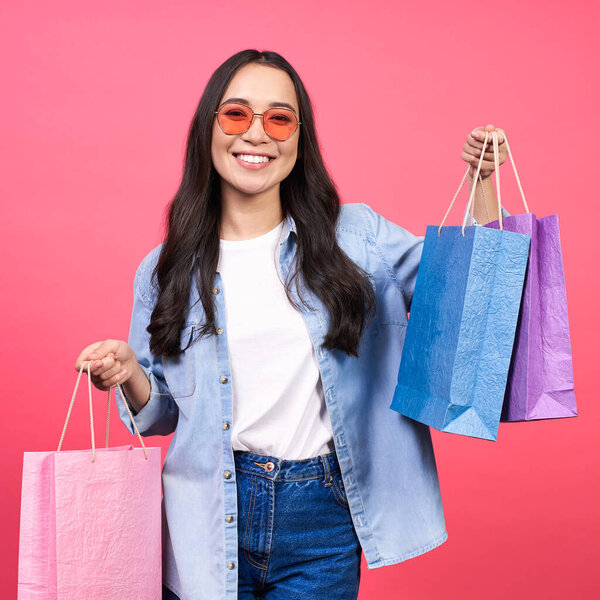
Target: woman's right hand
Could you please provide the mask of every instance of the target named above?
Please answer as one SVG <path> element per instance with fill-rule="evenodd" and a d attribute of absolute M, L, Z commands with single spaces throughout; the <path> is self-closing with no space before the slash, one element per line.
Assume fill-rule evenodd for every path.
<path fill-rule="evenodd" d="M 122 384 L 131 377 L 137 364 L 137 358 L 132 348 L 124 341 L 108 339 L 88 345 L 80 354 L 75 364 L 75 370 L 79 372 L 83 363 L 87 361 L 93 361 L 90 368 L 92 384 L 99 390 L 106 391 L 117 383 Z M 87 364 L 83 370 L 87 374 Z"/>

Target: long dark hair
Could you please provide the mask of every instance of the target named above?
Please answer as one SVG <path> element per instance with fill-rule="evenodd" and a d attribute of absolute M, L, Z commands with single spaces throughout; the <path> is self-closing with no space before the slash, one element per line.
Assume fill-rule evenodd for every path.
<path fill-rule="evenodd" d="M 293 67 L 280 55 L 274 52 L 249 49 L 235 54 L 218 67 L 209 80 L 200 100 L 189 129 L 184 167 L 181 184 L 169 206 L 165 240 L 153 274 L 158 284 L 158 296 L 147 331 L 151 334 L 150 349 L 156 355 L 175 356 L 183 351 L 180 345 L 181 331 L 186 321 L 192 281 L 196 274 L 198 294 L 204 308 L 205 320 L 199 330 L 198 338 L 215 333 L 215 310 L 213 289 L 219 257 L 221 208 L 219 176 L 211 161 L 211 146 L 214 114 L 229 83 L 240 67 L 250 63 L 259 63 L 283 70 L 292 78 L 298 101 L 301 124 L 299 131 L 298 159 L 292 171 L 279 185 L 283 216 L 291 215 L 296 223 L 297 245 L 294 267 L 285 281 L 286 295 L 293 306 L 299 308 L 290 295 L 290 284 L 300 273 L 306 286 L 322 301 L 330 315 L 330 326 L 323 345 L 329 349 L 337 349 L 356 357 L 363 332 L 375 314 L 376 296 L 365 271 L 353 262 L 338 246 L 335 235 L 336 223 L 340 210 L 339 196 L 323 162 L 318 145 L 311 102 L 302 82 Z"/>

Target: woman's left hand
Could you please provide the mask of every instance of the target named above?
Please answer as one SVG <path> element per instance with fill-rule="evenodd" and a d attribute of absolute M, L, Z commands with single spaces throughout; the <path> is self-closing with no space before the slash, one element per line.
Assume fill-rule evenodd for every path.
<path fill-rule="evenodd" d="M 471 165 L 469 171 L 469 175 L 473 178 L 475 175 L 483 147 L 486 131 L 490 132 L 496 130 L 492 124 L 485 127 L 478 127 L 468 134 L 466 143 L 464 144 L 461 158 Z M 492 137 L 489 133 L 483 160 L 481 165 L 480 174 L 483 179 L 489 177 L 495 169 Z M 498 132 L 498 148 L 499 164 L 503 164 L 506 159 L 507 155 L 506 143 L 504 141 L 504 137 L 501 132 Z"/>

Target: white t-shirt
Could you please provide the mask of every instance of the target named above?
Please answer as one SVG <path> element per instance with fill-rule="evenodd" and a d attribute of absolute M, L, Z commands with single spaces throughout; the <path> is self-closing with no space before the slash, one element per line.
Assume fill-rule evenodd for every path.
<path fill-rule="evenodd" d="M 233 449 L 253 452 L 290 460 L 310 458 L 334 451 L 332 428 L 324 397 L 316 355 L 303 316 L 288 302 L 278 269 L 280 237 L 283 229 L 283 220 L 276 228 L 258 237 L 242 241 L 220 240 L 220 253 L 218 269 L 221 275 L 226 309 L 226 323 L 233 396 L 233 418 L 231 437 Z"/>

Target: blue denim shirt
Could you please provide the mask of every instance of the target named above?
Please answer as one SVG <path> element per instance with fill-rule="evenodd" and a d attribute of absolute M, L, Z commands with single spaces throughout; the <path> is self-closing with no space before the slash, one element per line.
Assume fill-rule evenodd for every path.
<path fill-rule="evenodd" d="M 329 316 L 320 300 L 301 284 L 302 304 L 296 287 L 292 295 L 300 304 L 317 356 L 335 444 L 354 526 L 369 568 L 395 564 L 431 550 L 447 540 L 440 490 L 429 427 L 390 410 L 424 237 L 414 235 L 373 211 L 367 204 L 343 204 L 337 225 L 337 240 L 344 253 L 369 273 L 376 290 L 378 306 L 375 318 L 363 334 L 357 358 L 321 346 L 329 325 Z M 161 249 L 159 245 L 142 260 L 135 277 L 133 306 L 129 342 L 151 383 L 150 401 L 133 417 L 143 436 L 174 434 L 163 465 L 163 580 L 183 600 L 237 599 L 237 496 L 234 458 L 230 440 L 231 430 L 223 425 L 232 422 L 232 386 L 228 352 L 228 333 L 225 321 L 225 299 L 219 272 L 215 279 L 216 323 L 224 332 L 198 341 L 177 358 L 155 356 L 149 352 L 149 335 L 146 330 L 157 294 L 149 279 Z M 296 227 L 292 217 L 286 217 L 278 262 L 283 278 L 288 274 L 296 248 Z M 205 316 L 194 284 L 190 296 L 191 312 L 180 336 L 184 348 Z M 122 402 L 118 403 L 120 417 L 130 431 L 134 431 Z"/>

